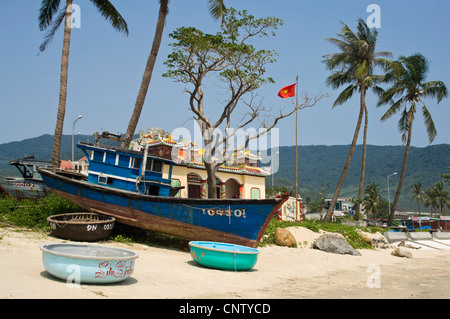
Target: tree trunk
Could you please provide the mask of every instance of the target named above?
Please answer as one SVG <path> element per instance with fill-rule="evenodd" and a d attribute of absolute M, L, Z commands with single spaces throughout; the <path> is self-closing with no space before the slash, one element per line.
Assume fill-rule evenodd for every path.
<path fill-rule="evenodd" d="M 70 43 L 71 27 L 72 0 L 66 0 L 66 13 L 64 27 L 64 33 L 62 54 L 61 63 L 60 83 L 59 102 L 57 113 L 57 119 L 55 129 L 54 140 L 52 154 L 52 165 L 55 169 L 60 167 L 60 157 L 61 141 L 62 137 L 65 114 L 66 107 L 67 87 L 68 76 L 69 54 Z"/>
<path fill-rule="evenodd" d="M 139 91 L 138 94 L 133 112 L 129 122 L 129 124 L 121 146 L 128 149 L 134 134 L 140 117 L 147 93 L 148 89 L 151 79 L 153 70 L 161 42 L 163 31 L 164 31 L 165 21 L 168 11 L 168 0 L 161 0 L 160 5 L 159 14 L 154 37 L 152 47 L 149 55 Z"/>
<path fill-rule="evenodd" d="M 218 168 L 216 164 L 208 163 L 205 162 L 205 166 L 207 173 L 207 192 L 208 190 L 207 197 L 210 198 L 217 198 L 216 185 L 216 178 L 215 174 Z"/>
<path fill-rule="evenodd" d="M 333 214 L 335 204 L 339 195 L 347 174 L 349 166 L 351 162 L 357 141 L 361 125 L 364 112 L 364 105 L 362 102 L 360 105 L 360 110 L 357 123 L 354 134 L 351 146 L 350 147 L 347 158 L 335 191 L 329 208 L 325 217 L 324 218 L 324 222 L 330 222 Z M 365 99 L 364 98 L 364 91 L 362 88 L 361 93 L 361 100 Z"/>
<path fill-rule="evenodd" d="M 364 105 L 365 119 L 363 137 L 362 161 L 361 168 L 361 173 L 359 189 L 358 194 L 358 198 L 362 198 L 363 191 L 365 178 L 366 155 L 367 136 L 368 122 L 368 112 L 366 104 L 364 98 L 364 102 L 362 99 L 361 102 Z M 360 210 L 361 206 L 359 203 L 356 207 L 355 216 L 355 220 L 359 220 L 360 218 Z"/>
<path fill-rule="evenodd" d="M 389 218 L 388 220 L 388 224 L 391 224 L 394 218 L 394 216 L 397 205 L 401 192 L 403 182 L 406 170 L 407 163 L 409 154 L 410 145 L 412 133 L 412 127 L 413 121 L 411 117 L 407 120 L 409 121 L 408 133 L 403 163 L 402 166 L 402 170 L 400 176 L 396 193 Z"/>

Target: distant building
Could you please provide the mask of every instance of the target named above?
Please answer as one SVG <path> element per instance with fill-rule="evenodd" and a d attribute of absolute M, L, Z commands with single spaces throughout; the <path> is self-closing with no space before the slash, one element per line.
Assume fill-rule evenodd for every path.
<path fill-rule="evenodd" d="M 338 197 L 336 203 L 334 207 L 334 216 L 338 216 L 353 215 L 355 211 L 356 207 L 355 203 L 353 202 L 351 197 Z M 331 206 L 332 199 L 325 199 L 324 204 L 325 202 L 325 208 L 327 209 Z"/>

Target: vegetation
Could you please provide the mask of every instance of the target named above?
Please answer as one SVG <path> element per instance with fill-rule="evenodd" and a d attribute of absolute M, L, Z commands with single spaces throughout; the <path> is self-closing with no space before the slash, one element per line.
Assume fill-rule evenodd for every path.
<path fill-rule="evenodd" d="M 20 200 L 12 196 L 8 195 L 0 197 L 0 221 L 22 227 L 34 229 L 49 230 L 47 219 L 50 215 L 76 212 L 80 212 L 81 208 L 55 195 L 52 194 L 40 200 Z"/>
<path fill-rule="evenodd" d="M 360 94 L 360 107 L 358 119 L 350 148 L 340 177 L 331 201 L 330 207 L 325 218 L 326 221 L 331 221 L 331 217 L 338 197 L 346 177 L 352 159 L 362 122 L 363 116 L 365 116 L 360 184 L 357 197 L 361 199 L 365 176 L 366 150 L 366 144 L 368 120 L 368 113 L 365 96 L 368 88 L 373 88 L 377 93 L 380 89 L 377 85 L 382 82 L 383 76 L 373 74 L 376 66 L 384 66 L 386 61 L 383 57 L 391 57 L 391 52 L 375 52 L 377 41 L 377 33 L 376 29 L 370 29 L 363 19 L 359 19 L 356 34 L 345 23 L 338 35 L 339 39 L 332 38 L 326 39 L 337 46 L 340 52 L 331 54 L 325 56 L 324 62 L 328 70 L 333 72 L 327 79 L 327 84 L 336 89 L 344 85 L 348 85 L 339 95 L 333 105 L 333 109 L 336 105 L 341 105 L 350 99 L 357 90 Z M 355 218 L 359 220 L 359 207 L 357 207 Z"/>
<path fill-rule="evenodd" d="M 311 201 L 319 201 L 318 195 L 322 187 L 326 199 L 331 197 L 335 186 L 339 178 L 338 164 L 345 162 L 348 145 L 324 146 L 314 146 L 299 146 L 299 182 L 300 188 L 299 192 L 305 202 L 309 197 Z M 410 147 L 410 159 L 404 181 L 405 193 L 403 191 L 396 209 L 413 211 L 417 210 L 417 204 L 411 201 L 409 191 L 415 183 L 420 182 L 425 190 L 441 179 L 440 175 L 447 170 L 448 163 L 450 159 L 450 145 L 441 144 L 422 148 Z M 387 174 L 395 171 L 400 172 L 404 147 L 400 146 L 381 146 L 367 145 L 366 178 L 367 183 L 374 183 L 378 185 L 380 194 L 384 200 L 388 199 L 386 178 Z M 284 146 L 279 148 L 279 160 L 281 164 L 274 178 L 274 186 L 280 188 L 284 187 L 289 191 L 293 191 L 295 164 L 295 146 Z M 350 165 L 346 179 L 339 196 L 353 197 L 357 195 L 360 178 L 360 172 L 362 145 L 357 145 L 355 150 L 354 159 Z M 391 205 L 398 177 L 390 178 Z M 272 182 L 271 175 L 266 179 L 266 192 L 270 189 Z"/>
<path fill-rule="evenodd" d="M 353 226 L 344 225 L 340 223 L 331 223 L 314 220 L 305 220 L 300 223 L 296 222 L 280 221 L 275 216 L 269 223 L 264 236 L 258 245 L 262 247 L 268 244 L 274 244 L 274 235 L 277 228 L 298 227 L 304 227 L 318 233 L 321 230 L 328 232 L 338 233 L 342 235 L 353 248 L 358 249 L 370 249 L 371 247 L 368 243 L 363 240 L 363 236 L 356 230 L 359 229 L 365 232 L 374 233 L 378 231 L 382 233 L 386 230 L 376 227 L 362 227 L 358 228 Z"/>
<path fill-rule="evenodd" d="M 434 81 L 424 82 L 429 69 L 429 62 L 422 54 L 415 54 L 408 57 L 402 56 L 399 60 L 389 64 L 389 71 L 386 75 L 386 80 L 393 82 L 392 86 L 381 94 L 378 105 L 389 104 L 390 106 L 381 119 L 383 121 L 389 118 L 394 114 L 400 111 L 401 115 L 398 123 L 398 127 L 402 136 L 402 140 L 406 145 L 400 177 L 395 197 L 393 202 L 391 214 L 388 222 L 392 222 L 401 192 L 409 154 L 412 132 L 413 122 L 415 117 L 416 109 L 421 107 L 424 120 L 428 135 L 429 142 L 432 143 L 437 133 L 433 120 L 429 111 L 424 102 L 424 98 L 431 98 L 436 99 L 438 104 L 445 97 L 447 97 L 447 89 L 445 85 L 442 81 Z"/>

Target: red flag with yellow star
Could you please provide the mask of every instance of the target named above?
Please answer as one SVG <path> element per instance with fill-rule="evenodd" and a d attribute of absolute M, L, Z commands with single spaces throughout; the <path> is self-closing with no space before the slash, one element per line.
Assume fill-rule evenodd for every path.
<path fill-rule="evenodd" d="M 289 85 L 284 87 L 279 91 L 278 96 L 282 98 L 286 98 L 295 96 L 295 90 L 296 82 L 295 84 Z"/>

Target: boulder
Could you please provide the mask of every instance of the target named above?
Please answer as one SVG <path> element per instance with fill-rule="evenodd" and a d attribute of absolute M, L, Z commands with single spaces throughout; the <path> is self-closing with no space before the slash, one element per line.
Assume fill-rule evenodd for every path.
<path fill-rule="evenodd" d="M 401 249 L 399 248 L 396 249 L 390 254 L 394 256 L 409 258 L 412 258 L 412 253 Z"/>
<path fill-rule="evenodd" d="M 339 254 L 348 254 L 356 256 L 360 256 L 360 254 L 357 250 L 350 246 L 343 236 L 339 234 L 335 234 L 329 233 L 331 234 L 325 234 L 321 236 L 316 240 L 314 244 L 314 248 L 327 252 Z"/>
<path fill-rule="evenodd" d="M 274 239 L 275 243 L 280 246 L 295 247 L 297 247 L 297 243 L 295 238 L 289 230 L 282 228 L 277 228 L 275 232 Z"/>

